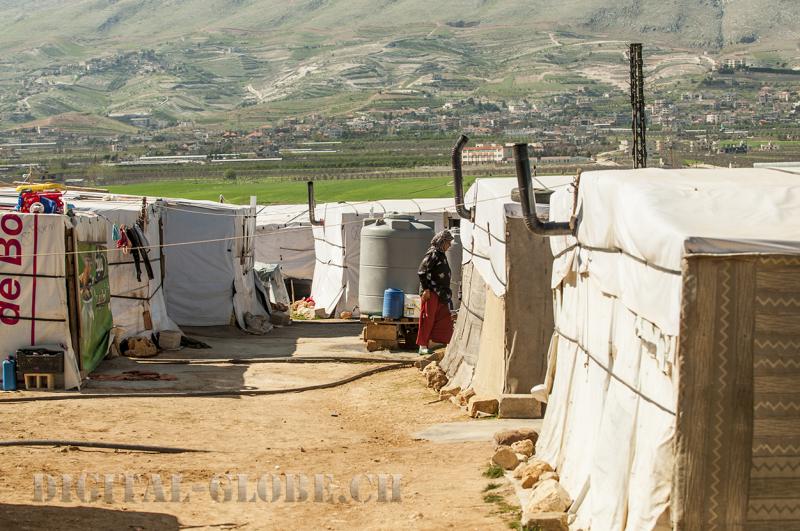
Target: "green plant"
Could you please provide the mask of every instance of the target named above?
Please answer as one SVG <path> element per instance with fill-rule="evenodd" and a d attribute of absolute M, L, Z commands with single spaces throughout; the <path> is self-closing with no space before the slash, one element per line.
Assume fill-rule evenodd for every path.
<path fill-rule="evenodd" d="M 484 470 L 483 476 L 491 479 L 495 479 L 499 478 L 503 476 L 504 472 L 503 468 L 494 464 L 490 464 L 485 472 Z"/>
<path fill-rule="evenodd" d="M 229 168 L 230 169 L 226 169 L 223 175 L 223 179 L 230 181 L 235 181 L 237 178 L 237 174 L 234 170 Z"/>

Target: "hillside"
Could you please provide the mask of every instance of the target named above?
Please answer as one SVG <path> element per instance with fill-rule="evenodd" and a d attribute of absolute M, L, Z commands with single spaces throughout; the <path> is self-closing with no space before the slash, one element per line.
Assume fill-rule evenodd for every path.
<path fill-rule="evenodd" d="M 800 66 L 796 53 L 800 4 L 792 0 L 463 0 L 440 2 L 417 0 L 136 0 L 0 0 L 0 16 L 5 22 L 0 41 L 0 128 L 68 113 L 91 113 L 100 116 L 147 113 L 167 121 L 187 119 L 210 123 L 229 119 L 232 110 L 243 121 L 312 112 L 332 113 L 441 104 L 447 98 L 466 95 L 532 99 L 586 85 L 596 85 L 600 91 L 623 88 L 627 72 L 623 52 L 628 39 L 646 41 L 650 74 L 663 85 L 687 75 L 703 75 L 719 57 L 749 54 L 767 65 Z"/>

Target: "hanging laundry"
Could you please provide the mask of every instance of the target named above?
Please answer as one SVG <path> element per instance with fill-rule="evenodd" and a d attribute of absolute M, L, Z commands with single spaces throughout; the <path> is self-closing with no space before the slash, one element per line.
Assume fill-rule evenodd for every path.
<path fill-rule="evenodd" d="M 136 226 L 126 229 L 126 233 L 131 246 L 131 251 L 134 261 L 137 277 L 137 281 L 141 282 L 141 263 L 143 263 L 149 279 L 154 279 L 154 274 L 149 259 L 147 248 L 146 240 L 141 230 Z"/>
<path fill-rule="evenodd" d="M 119 242 L 121 239 L 120 229 L 118 225 L 115 223 L 112 227 L 112 240 L 115 242 Z"/>

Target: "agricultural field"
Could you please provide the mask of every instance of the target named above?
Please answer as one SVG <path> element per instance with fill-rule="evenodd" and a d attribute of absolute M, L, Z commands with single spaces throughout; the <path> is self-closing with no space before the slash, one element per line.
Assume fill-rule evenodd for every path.
<path fill-rule="evenodd" d="M 307 199 L 307 186 L 305 182 L 285 182 L 255 181 L 233 182 L 203 179 L 196 180 L 165 181 L 113 186 L 107 187 L 112 193 L 193 199 L 218 201 L 220 195 L 224 196 L 226 202 L 242 204 L 248 204 L 251 196 L 256 196 L 259 204 L 296 204 L 305 203 Z M 315 184 L 315 194 L 317 203 L 347 201 L 365 201 L 385 199 L 404 199 L 449 197 L 453 194 L 452 181 L 448 178 L 425 178 L 421 179 L 361 179 L 334 181 L 320 181 Z M 465 187 L 472 184 L 474 177 L 465 177 Z"/>

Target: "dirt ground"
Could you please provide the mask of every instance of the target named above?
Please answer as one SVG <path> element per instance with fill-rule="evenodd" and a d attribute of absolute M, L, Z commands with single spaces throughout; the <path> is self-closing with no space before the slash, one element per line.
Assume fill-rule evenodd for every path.
<path fill-rule="evenodd" d="M 438 402 L 415 368 L 388 371 L 332 389 L 268 396 L 168 398 L 116 398 L 4 404 L 1 400 L 33 393 L 5 393 L 0 396 L 1 439 L 57 439 L 155 445 L 199 449 L 205 453 L 162 454 L 69 448 L 0 447 L 0 529 L 262 529 L 311 528 L 334 529 L 508 529 L 517 516 L 512 493 L 483 476 L 491 451 L 491 442 L 440 443 L 422 440 L 414 435 L 434 424 L 466 420 L 464 414 L 448 402 Z M 90 381 L 84 392 L 285 388 L 337 380 L 375 366 L 361 363 L 231 365 L 220 360 L 295 356 L 366 356 L 355 324 L 298 323 L 263 337 L 245 336 L 232 329 L 193 330 L 191 335 L 212 345 L 214 349 L 162 353 L 150 363 L 121 358 L 104 362 L 97 374 L 119 374 L 122 370 L 139 369 L 177 376 L 177 381 L 140 382 Z M 75 480 L 83 473 L 114 474 L 113 501 L 103 500 L 104 486 L 97 487 L 102 499 L 81 501 L 73 483 L 70 502 L 61 501 L 63 486 L 60 474 L 71 474 Z M 286 474 L 303 474 L 309 478 L 307 501 L 286 501 Z M 388 501 L 378 501 L 377 475 L 371 484 L 361 474 L 399 474 L 399 500 L 393 501 L 391 485 L 385 490 Z M 48 474 L 58 479 L 55 500 L 35 500 L 34 474 Z M 238 502 L 236 486 L 223 478 L 220 490 L 213 491 L 211 481 L 217 474 L 248 474 L 246 501 Z M 161 474 L 167 500 L 156 501 L 150 474 Z M 315 474 L 331 474 L 321 495 L 328 501 L 315 501 Z M 125 500 L 122 474 L 144 474 L 132 484 L 133 499 Z M 181 474 L 179 501 L 172 501 L 171 475 Z M 268 476 L 265 502 L 258 496 L 257 479 Z M 280 499 L 271 502 L 273 474 L 280 489 Z M 355 500 L 350 488 L 354 477 L 361 502 Z M 192 360 L 196 365 L 164 364 L 172 360 Z M 221 500 L 227 488 L 233 500 Z M 46 480 L 41 495 L 47 497 Z"/>

